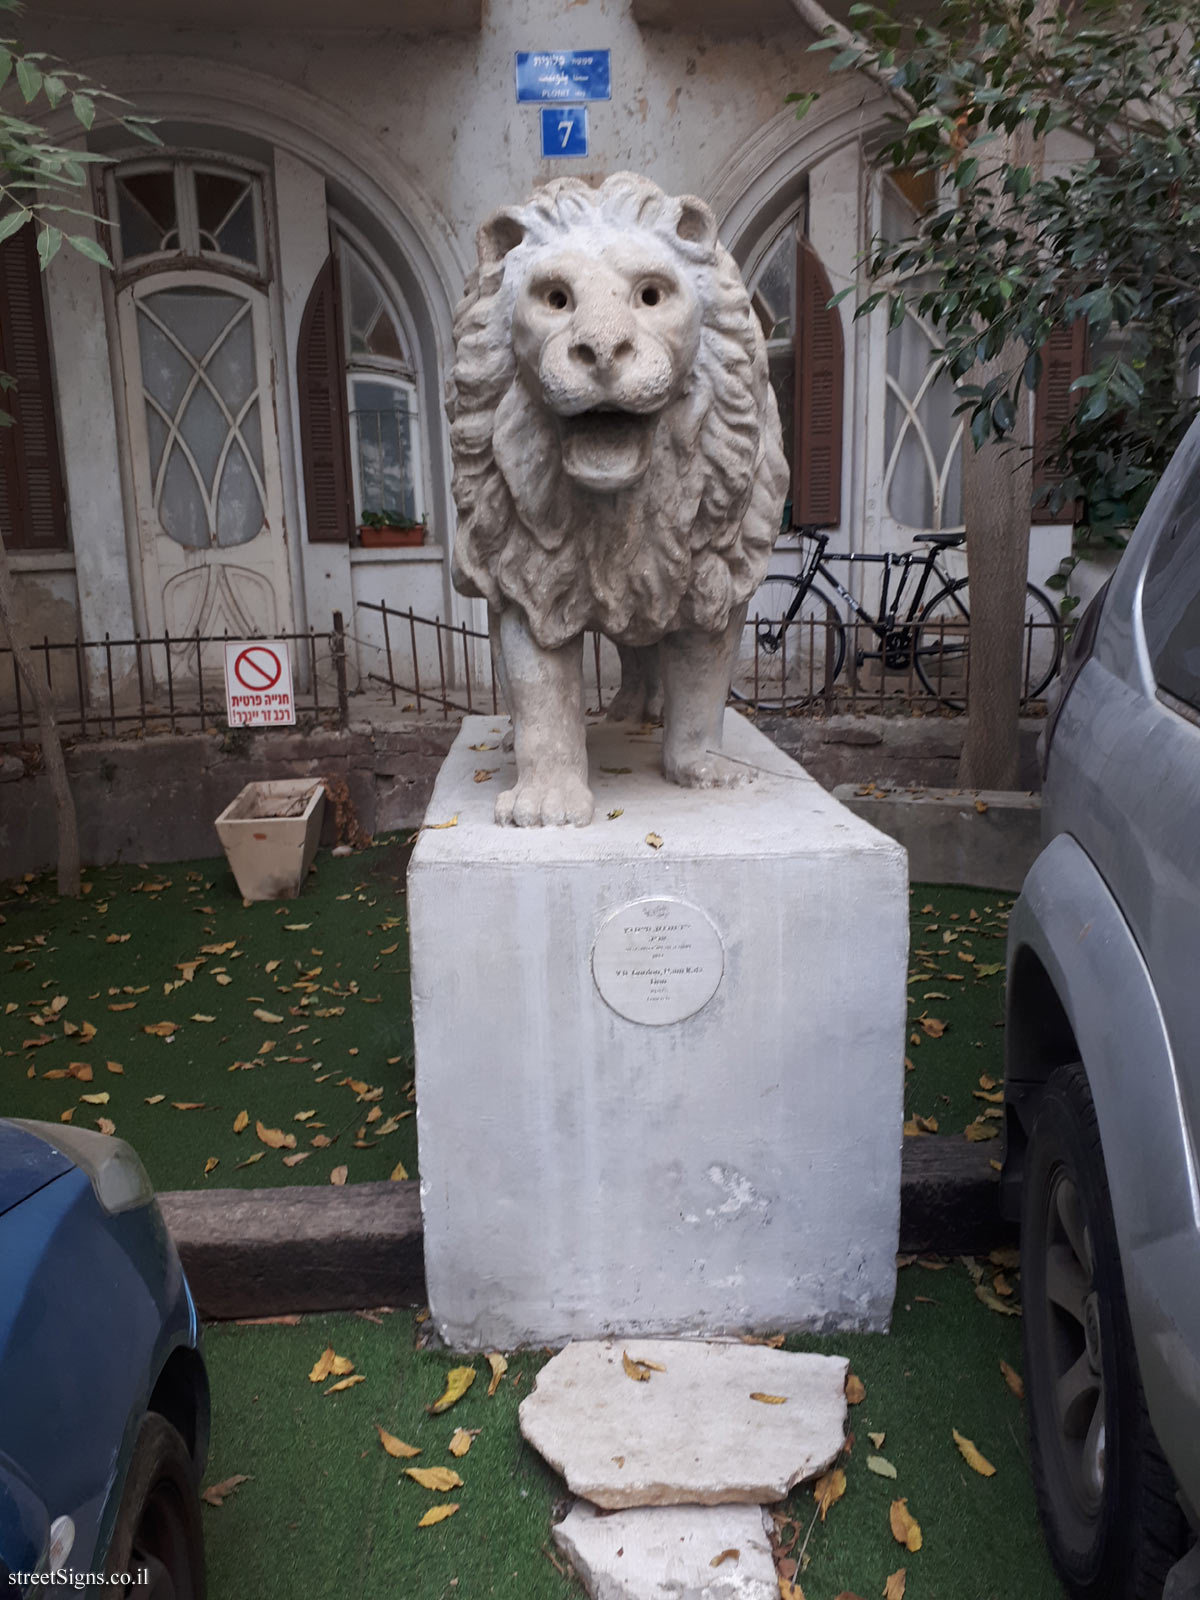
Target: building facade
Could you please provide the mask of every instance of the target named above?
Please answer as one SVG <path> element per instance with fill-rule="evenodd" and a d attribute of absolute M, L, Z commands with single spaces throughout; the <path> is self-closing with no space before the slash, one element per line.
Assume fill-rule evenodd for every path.
<path fill-rule="evenodd" d="M 961 427 L 948 385 L 928 360 L 933 336 L 912 317 L 890 335 L 880 316 L 854 320 L 852 298 L 829 310 L 830 295 L 853 282 L 859 254 L 880 228 L 903 228 L 920 196 L 904 173 L 881 178 L 868 161 L 888 108 L 876 87 L 851 73 L 832 77 L 788 0 L 348 0 L 333 9 L 314 0 L 51 0 L 27 14 L 25 45 L 56 52 L 158 119 L 159 150 L 107 128 L 90 136 L 110 162 L 96 171 L 93 200 L 113 271 L 65 248 L 40 275 L 27 228 L 0 248 L 2 363 L 20 376 L 16 426 L 0 442 L 0 514 L 19 579 L 23 625 L 35 641 L 325 631 L 338 610 L 348 623 L 352 687 L 379 667 L 379 603 L 458 623 L 481 620 L 449 582 L 454 522 L 444 388 L 452 362 L 451 324 L 483 217 L 553 177 L 641 170 L 669 191 L 703 196 L 750 285 L 766 335 L 793 468 L 791 522 L 829 527 L 834 549 L 865 552 L 907 548 L 915 534 L 959 524 Z M 541 109 L 516 98 L 517 51 L 609 51 L 611 95 L 587 104 L 586 154 L 542 155 Z M 422 524 L 424 542 L 407 548 L 371 546 L 360 531 L 365 516 Z M 1035 528 L 1030 574 L 1043 579 L 1069 547 L 1068 526 Z M 785 97 L 812 88 L 821 98 L 800 122 Z M 795 536 L 785 532 L 776 565 L 794 563 Z M 116 644 L 117 676 L 134 668 Z"/>

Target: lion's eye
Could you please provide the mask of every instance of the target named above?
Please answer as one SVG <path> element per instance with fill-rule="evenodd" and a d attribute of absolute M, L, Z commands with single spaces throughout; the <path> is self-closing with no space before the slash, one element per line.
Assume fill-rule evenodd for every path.
<path fill-rule="evenodd" d="M 662 292 L 656 285 L 650 284 L 645 286 L 640 290 L 638 298 L 643 305 L 650 307 L 656 306 L 662 297 Z"/>
<path fill-rule="evenodd" d="M 569 301 L 568 293 L 560 286 L 554 286 L 547 291 L 545 297 L 548 306 L 556 310 L 563 310 L 567 308 Z"/>

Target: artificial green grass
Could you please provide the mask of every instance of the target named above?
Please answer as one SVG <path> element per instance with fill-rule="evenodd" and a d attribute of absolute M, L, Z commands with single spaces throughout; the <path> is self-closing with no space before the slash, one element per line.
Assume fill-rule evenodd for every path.
<path fill-rule="evenodd" d="M 208 1484 L 242 1473 L 249 1479 L 218 1508 L 204 1508 L 212 1600 L 302 1595 L 308 1600 L 449 1600 L 453 1597 L 494 1597 L 498 1600 L 566 1600 L 581 1593 L 549 1560 L 551 1519 L 566 1487 L 520 1439 L 515 1411 L 547 1353 L 515 1355 L 496 1396 L 488 1400 L 485 1360 L 414 1349 L 412 1314 L 394 1312 L 376 1324 L 351 1315 L 308 1317 L 293 1327 L 212 1326 L 206 1338 L 215 1409 Z M 806 1565 L 797 1576 L 807 1600 L 880 1596 L 888 1575 L 904 1566 L 910 1600 L 1063 1600 L 1043 1547 L 1028 1474 L 1022 1403 L 1006 1387 L 998 1362 L 1020 1368 L 1020 1320 L 991 1312 L 975 1297 L 972 1279 L 957 1261 L 936 1272 L 914 1264 L 901 1271 L 892 1334 L 790 1338 L 787 1347 L 847 1355 L 866 1388 L 866 1399 L 848 1413 L 854 1440 L 845 1464 L 847 1492 L 820 1523 L 810 1487 L 797 1489 L 779 1510 L 795 1520 L 782 1531 L 795 1559 L 807 1534 Z M 421 1489 L 380 1446 L 375 1423 L 423 1451 L 413 1464 L 451 1466 L 465 1481 L 447 1495 Z M 327 1395 L 306 1376 L 327 1343 L 354 1362 L 367 1381 L 343 1393 Z M 466 1359 L 479 1374 L 464 1400 L 439 1417 L 427 1415 L 449 1369 Z M 913 1554 L 896 1544 L 889 1529 L 889 1504 L 903 1497 L 922 1528 L 924 1546 Z M 951 1437 L 953 1428 L 974 1442 L 997 1471 L 986 1479 L 968 1468 Z M 460 1511 L 437 1527 L 417 1528 L 422 1513 L 443 1500 L 460 1504 Z M 450 1457 L 446 1445 L 457 1427 L 481 1430 L 464 1459 Z M 896 1480 L 876 1476 L 865 1464 L 875 1453 L 896 1467 Z M 877 1451 L 867 1433 L 886 1435 Z"/>
<path fill-rule="evenodd" d="M 50 877 L 1 888 L 0 1112 L 52 1121 L 70 1109 L 76 1126 L 97 1126 L 103 1118 L 138 1149 L 158 1189 L 324 1183 L 343 1164 L 350 1183 L 417 1171 L 404 870 L 408 846 L 400 839 L 339 860 L 324 852 L 296 902 L 244 905 L 224 860 L 91 870 L 84 876 L 91 892 L 78 901 L 58 900 Z M 916 884 L 912 890 L 906 1112 L 957 1138 L 972 1120 L 999 1127 L 979 1079 L 1002 1080 L 1003 960 L 1008 894 Z M 258 1122 L 296 1138 L 295 1150 L 268 1148 L 255 1135 Z M 164 1021 L 178 1024 L 170 1040 L 143 1030 Z M 74 1062 L 91 1069 L 89 1081 L 62 1075 Z M 233 1121 L 244 1109 L 249 1125 L 236 1135 Z M 82 1097 L 108 1093 L 103 1105 Z M 282 1019 L 264 1023 L 256 1009 Z"/>
<path fill-rule="evenodd" d="M 352 857 L 336 859 L 325 852 L 295 902 L 244 905 L 225 861 L 94 869 L 84 875 L 89 892 L 77 902 L 55 898 L 52 877 L 9 886 L 0 895 L 4 1015 L 0 1016 L 0 1111 L 55 1122 L 69 1109 L 76 1126 L 96 1127 L 103 1117 L 136 1147 L 158 1189 L 324 1183 L 338 1165 L 348 1166 L 348 1182 L 388 1178 L 398 1164 L 415 1174 L 416 1153 L 403 843 L 387 842 Z M 257 1138 L 256 1123 L 295 1138 L 295 1149 L 271 1149 Z M 90 1081 L 60 1075 L 74 1063 L 90 1068 Z M 164 1021 L 178 1024 L 169 1038 L 143 1031 Z M 234 1120 L 244 1110 L 249 1126 L 235 1134 Z M 284 1158 L 307 1150 L 306 1159 L 289 1166 Z M 83 1098 L 107 1093 L 104 1104 Z"/>
<path fill-rule="evenodd" d="M 981 1118 L 999 1128 L 998 1107 L 980 1096 L 997 1093 L 1003 1081 L 1003 1025 L 1007 920 L 1014 897 L 1002 891 L 916 884 L 910 890 L 909 1026 L 906 1046 L 905 1116 L 936 1120 L 939 1133 L 962 1137 L 967 1125 Z M 993 1080 L 991 1089 L 980 1082 L 981 1078 Z"/>

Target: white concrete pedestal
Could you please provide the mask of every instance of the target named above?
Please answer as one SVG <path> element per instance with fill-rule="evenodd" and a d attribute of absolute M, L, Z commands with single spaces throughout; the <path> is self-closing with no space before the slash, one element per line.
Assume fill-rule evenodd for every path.
<path fill-rule="evenodd" d="M 752 780 L 731 790 L 687 791 L 666 783 L 659 770 L 660 736 L 598 725 L 588 731 L 597 820 L 586 829 L 500 829 L 491 818 L 497 791 L 513 782 L 513 759 L 500 748 L 505 719 L 469 716 L 444 765 L 408 872 L 420 1168 L 428 1297 L 438 1330 L 453 1348 L 507 1348 L 608 1335 L 887 1328 L 893 1294 L 898 1231 L 907 940 L 905 851 L 853 815 L 740 716 L 727 712 L 724 751 L 745 764 Z"/>

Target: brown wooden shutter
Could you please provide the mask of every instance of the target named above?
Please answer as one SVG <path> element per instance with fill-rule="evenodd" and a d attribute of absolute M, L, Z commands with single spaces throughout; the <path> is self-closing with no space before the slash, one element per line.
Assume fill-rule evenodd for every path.
<path fill-rule="evenodd" d="M 804 527 L 833 527 L 841 522 L 841 506 L 844 345 L 840 311 L 828 305 L 833 292 L 817 253 L 806 239 L 799 239 L 797 260 L 796 421 L 793 475 L 793 525 Z"/>
<path fill-rule="evenodd" d="M 1088 370 L 1088 332 L 1086 318 L 1081 317 L 1070 325 L 1056 329 L 1042 348 L 1042 374 L 1036 390 L 1034 404 L 1034 497 L 1033 520 L 1040 523 L 1074 524 L 1078 508 L 1077 502 L 1067 502 L 1053 513 L 1039 495 L 1046 486 L 1061 483 L 1066 475 L 1053 466 L 1061 437 L 1082 397 L 1081 390 L 1072 392 L 1071 385 Z"/>
<path fill-rule="evenodd" d="M 46 322 L 34 226 L 27 224 L 0 246 L 0 369 L 16 380 L 16 387 L 0 394 L 0 407 L 14 419 L 14 425 L 0 428 L 0 527 L 8 549 L 35 551 L 67 548 L 67 520 Z"/>
<path fill-rule="evenodd" d="M 346 389 L 346 373 L 335 257 L 331 255 L 318 275 L 307 302 L 300 329 L 297 362 L 301 447 L 305 484 L 309 541 L 349 543 L 354 522 Z"/>

